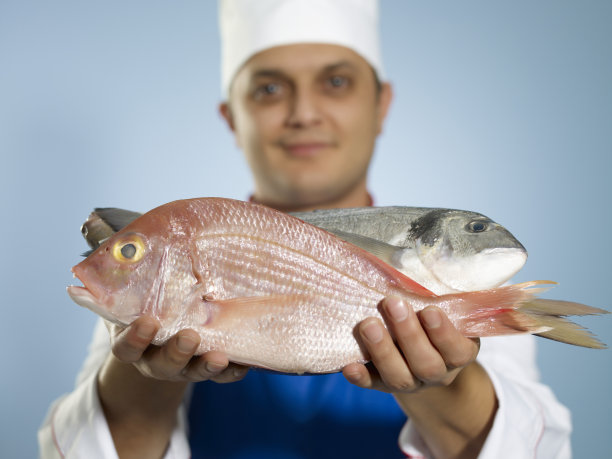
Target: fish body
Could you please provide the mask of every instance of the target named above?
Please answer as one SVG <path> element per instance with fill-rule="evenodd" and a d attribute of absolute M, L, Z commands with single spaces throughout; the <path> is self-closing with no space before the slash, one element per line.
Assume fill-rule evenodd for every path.
<path fill-rule="evenodd" d="M 372 253 L 401 272 L 437 294 L 479 290 L 496 287 L 507 281 L 523 267 L 527 258 L 527 252 L 523 246 L 506 228 L 480 213 L 453 209 L 394 206 L 339 209 L 331 209 L 291 213 L 295 217 L 333 233 L 339 237 Z M 141 214 L 116 208 L 97 208 L 83 225 L 82 232 L 91 247 L 96 248 L 101 242 Z"/>
<path fill-rule="evenodd" d="M 340 237 L 369 251 L 422 285 L 438 294 L 479 290 L 496 287 L 507 281 L 523 267 L 527 258 L 527 252 L 523 246 L 506 228 L 480 213 L 454 209 L 393 206 L 389 207 L 370 207 L 347 209 L 330 209 L 292 214 L 314 225 L 332 232 Z"/>
<path fill-rule="evenodd" d="M 127 325 L 143 314 L 156 317 L 162 326 L 154 342 L 160 345 L 181 329 L 190 328 L 198 332 L 202 339 L 197 354 L 215 350 L 224 351 L 232 361 L 290 373 L 321 373 L 338 371 L 349 363 L 367 361 L 354 335 L 355 326 L 367 317 L 380 317 L 377 307 L 381 299 L 390 295 L 400 295 L 417 310 L 433 304 L 441 308 L 465 336 L 487 336 L 516 333 L 536 333 L 551 330 L 553 326 L 538 322 L 538 301 L 532 297 L 541 290 L 538 282 L 490 290 L 438 296 L 365 250 L 297 218 L 257 204 L 218 198 L 200 198 L 173 202 L 159 207 L 138 218 L 103 243 L 88 257 L 72 269 L 84 286 L 68 286 L 68 293 L 75 302 L 116 323 Z M 584 306 L 578 313 L 593 313 L 594 309 Z M 535 313 L 526 315 L 519 310 L 524 307 Z"/>

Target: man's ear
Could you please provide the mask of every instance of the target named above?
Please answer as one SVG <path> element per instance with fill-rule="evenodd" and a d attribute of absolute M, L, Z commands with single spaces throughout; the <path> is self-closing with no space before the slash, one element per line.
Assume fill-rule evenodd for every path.
<path fill-rule="evenodd" d="M 235 132 L 235 127 L 233 118 L 230 106 L 227 102 L 223 102 L 221 103 L 220 103 L 218 108 L 219 112 L 221 115 L 225 120 L 229 128 L 232 132 Z"/>
<path fill-rule="evenodd" d="M 391 84 L 387 82 L 383 83 L 382 84 L 380 92 L 378 99 L 378 126 L 377 133 L 380 134 L 383 129 L 383 125 L 393 98 L 393 92 Z"/>

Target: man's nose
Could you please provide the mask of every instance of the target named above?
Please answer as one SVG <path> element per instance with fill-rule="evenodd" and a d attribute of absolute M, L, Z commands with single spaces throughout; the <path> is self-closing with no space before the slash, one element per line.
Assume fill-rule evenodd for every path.
<path fill-rule="evenodd" d="M 304 127 L 318 124 L 321 122 L 322 118 L 318 101 L 315 94 L 307 90 L 296 90 L 294 93 L 289 105 L 289 111 L 287 119 L 287 125 L 294 128 L 299 127 Z"/>

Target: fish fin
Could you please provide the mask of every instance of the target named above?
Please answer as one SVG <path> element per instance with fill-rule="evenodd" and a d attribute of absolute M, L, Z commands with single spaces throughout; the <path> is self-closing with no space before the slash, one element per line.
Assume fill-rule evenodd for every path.
<path fill-rule="evenodd" d="M 137 218 L 141 214 L 123 209 L 113 208 L 95 208 L 81 227 L 81 232 L 91 249 L 83 253 L 82 256 L 87 257 L 107 239 Z"/>
<path fill-rule="evenodd" d="M 215 299 L 203 298 L 203 302 L 209 307 L 215 309 L 212 315 L 207 321 L 215 320 L 215 327 L 222 325 L 222 322 L 234 322 L 237 320 L 244 323 L 254 320 L 260 320 L 264 317 L 268 316 L 272 317 L 294 312 L 298 308 L 305 305 L 318 303 L 316 297 L 309 295 L 290 294 L 286 295 L 273 295 L 246 297 L 241 297 L 226 299 Z"/>
<path fill-rule="evenodd" d="M 103 242 L 103 241 L 114 234 L 114 230 L 96 214 L 92 212 L 87 219 L 81 226 L 81 233 L 91 249 L 96 250 Z"/>
<path fill-rule="evenodd" d="M 383 261 L 395 267 L 399 267 L 397 262 L 404 249 L 400 247 L 390 244 L 365 236 L 336 229 L 327 230 L 345 241 L 357 246 L 371 253 Z"/>
<path fill-rule="evenodd" d="M 113 231 L 117 232 L 142 215 L 141 213 L 136 212 L 119 208 L 107 207 L 109 208 L 95 208 L 93 213 L 100 217 L 100 219 L 106 223 Z"/>
<path fill-rule="evenodd" d="M 455 325 L 464 335 L 474 337 L 497 336 L 519 333 L 529 333 L 569 344 L 592 348 L 603 348 L 607 346 L 598 340 L 586 329 L 562 317 L 568 315 L 603 314 L 609 311 L 577 303 L 534 298 L 534 296 L 546 290 L 546 285 L 555 284 L 550 281 L 533 281 L 487 290 L 440 296 L 438 300 L 442 303 L 449 301 L 461 305 L 458 318 L 454 320 Z"/>
<path fill-rule="evenodd" d="M 543 323 L 549 323 L 551 330 L 535 334 L 538 336 L 565 343 L 589 348 L 602 349 L 607 348 L 607 345 L 598 339 L 589 331 L 580 325 L 561 317 L 539 317 L 538 320 Z"/>
<path fill-rule="evenodd" d="M 412 293 L 417 293 L 426 296 L 435 296 L 435 294 L 420 284 L 399 271 L 402 267 L 401 262 L 401 258 L 406 249 L 401 247 L 390 244 L 365 236 L 336 229 L 325 229 L 344 241 L 356 246 L 365 251 L 367 257 L 371 259 L 374 257 L 377 263 L 393 281 L 397 283 L 401 289 L 406 290 Z M 380 264 L 381 260 L 385 264 Z"/>
<path fill-rule="evenodd" d="M 525 312 L 529 312 L 530 314 L 562 316 L 574 315 L 579 316 L 603 314 L 609 314 L 610 312 L 606 310 L 585 305 L 580 303 L 558 300 L 538 299 L 535 304 L 527 303 L 521 308 Z"/>
<path fill-rule="evenodd" d="M 345 240 L 355 246 L 357 250 L 361 251 L 361 255 L 377 265 L 380 270 L 386 275 L 391 284 L 394 284 L 398 290 L 398 294 L 416 294 L 427 297 L 435 297 L 436 295 L 428 289 L 401 272 L 397 268 L 393 266 L 393 262 L 389 262 L 381 258 L 375 254 L 369 251 L 369 249 L 353 243 L 351 241 Z M 348 235 L 355 240 L 362 238 L 361 243 L 370 238 L 355 235 L 352 233 L 342 233 Z M 390 248 L 384 248 L 381 246 L 386 245 L 390 247 L 396 247 L 383 243 L 379 242 L 379 246 L 383 252 L 387 252 L 391 250 Z M 334 234 L 339 238 L 344 240 L 341 236 Z M 378 242 L 372 239 L 371 242 Z M 396 253 L 398 248 L 395 248 Z"/>
<path fill-rule="evenodd" d="M 520 310 L 535 318 L 541 323 L 550 326 L 551 330 L 536 334 L 539 336 L 566 343 L 585 347 L 601 349 L 607 348 L 607 345 L 598 340 L 592 333 L 580 325 L 564 318 L 564 316 L 581 316 L 590 315 L 609 314 L 610 312 L 601 308 L 597 308 L 578 303 L 559 300 L 537 299 L 523 305 Z"/>
<path fill-rule="evenodd" d="M 428 289 L 390 265 L 384 262 L 368 252 L 364 250 L 363 254 L 373 260 L 376 261 L 379 267 L 389 279 L 391 284 L 395 284 L 395 286 L 398 290 L 399 295 L 407 293 L 411 294 L 415 294 L 427 297 L 436 297 L 436 295 Z"/>
<path fill-rule="evenodd" d="M 276 295 L 267 295 L 231 298 L 227 299 L 216 299 L 207 297 L 203 300 L 221 306 L 232 306 L 244 308 L 255 307 L 267 304 L 274 304 L 278 305 L 283 304 L 287 304 L 292 301 L 297 301 L 301 302 L 308 298 L 315 298 L 311 295 L 299 294 L 280 294 Z"/>

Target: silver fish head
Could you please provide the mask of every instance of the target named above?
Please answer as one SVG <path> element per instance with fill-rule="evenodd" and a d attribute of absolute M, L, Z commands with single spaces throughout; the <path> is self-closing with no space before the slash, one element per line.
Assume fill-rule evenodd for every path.
<path fill-rule="evenodd" d="M 505 228 L 482 214 L 466 211 L 443 209 L 435 209 L 413 222 L 409 233 L 415 242 L 416 251 L 421 262 L 439 282 L 456 291 L 469 291 L 487 289 L 501 285 L 517 273 L 526 264 L 527 252 L 523 245 Z"/>

